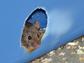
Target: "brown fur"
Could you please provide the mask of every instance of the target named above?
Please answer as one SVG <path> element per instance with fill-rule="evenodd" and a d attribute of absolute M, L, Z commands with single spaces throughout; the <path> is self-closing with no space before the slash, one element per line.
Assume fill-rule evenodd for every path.
<path fill-rule="evenodd" d="M 38 30 L 40 27 L 38 20 L 37 20 L 32 24 L 27 22 L 26 20 L 25 25 L 26 26 L 24 26 L 21 38 L 21 46 L 25 47 L 28 52 L 30 52 L 34 50 L 39 47 L 41 42 L 41 38 L 39 30 Z"/>

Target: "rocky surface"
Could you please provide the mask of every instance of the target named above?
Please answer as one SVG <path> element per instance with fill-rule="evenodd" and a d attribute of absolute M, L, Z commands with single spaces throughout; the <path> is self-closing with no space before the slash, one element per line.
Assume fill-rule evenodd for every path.
<path fill-rule="evenodd" d="M 67 44 L 60 47 L 42 56 L 30 62 L 27 63 L 84 63 L 84 36 L 83 36 L 79 38 L 74 40 L 71 42 L 67 43 Z"/>

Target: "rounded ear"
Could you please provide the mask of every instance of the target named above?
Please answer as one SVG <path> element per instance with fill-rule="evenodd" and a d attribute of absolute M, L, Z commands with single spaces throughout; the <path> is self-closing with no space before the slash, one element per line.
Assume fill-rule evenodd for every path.
<path fill-rule="evenodd" d="M 33 26 L 34 26 L 39 29 L 40 27 L 40 25 L 37 19 L 33 24 Z"/>

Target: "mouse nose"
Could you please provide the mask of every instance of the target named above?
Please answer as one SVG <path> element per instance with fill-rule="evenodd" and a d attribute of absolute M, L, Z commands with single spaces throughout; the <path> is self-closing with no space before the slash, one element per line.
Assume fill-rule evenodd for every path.
<path fill-rule="evenodd" d="M 35 47 L 39 47 L 41 45 L 38 43 L 34 43 Z"/>

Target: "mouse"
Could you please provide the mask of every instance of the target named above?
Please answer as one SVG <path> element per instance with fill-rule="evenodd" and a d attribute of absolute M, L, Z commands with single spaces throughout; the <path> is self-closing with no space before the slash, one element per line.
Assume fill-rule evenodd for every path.
<path fill-rule="evenodd" d="M 39 47 L 41 43 L 41 39 L 42 37 L 40 35 L 40 30 L 39 32 L 40 25 L 38 20 L 35 20 L 35 22 L 33 24 L 28 22 L 26 19 L 22 33 L 21 40 L 21 47 L 22 45 L 25 49 L 26 47 L 26 51 L 27 49 L 29 53 L 30 52 L 34 50 Z"/>

